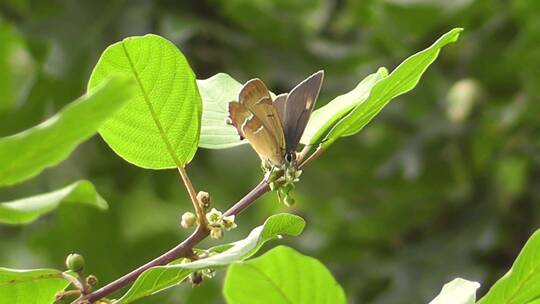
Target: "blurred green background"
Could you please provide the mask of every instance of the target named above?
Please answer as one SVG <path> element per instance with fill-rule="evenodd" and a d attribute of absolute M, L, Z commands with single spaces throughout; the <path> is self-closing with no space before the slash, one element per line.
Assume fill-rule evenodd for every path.
<path fill-rule="evenodd" d="M 446 47 L 415 89 L 388 106 L 360 135 L 342 139 L 306 171 L 296 193 L 297 204 L 289 210 L 278 204 L 274 193 L 265 196 L 237 219 L 240 228 L 226 235 L 228 241 L 239 239 L 274 212 L 295 212 L 309 222 L 304 235 L 283 241 L 299 250 L 320 259 L 333 272 L 346 291 L 350 303 L 426 303 L 436 295 L 444 283 L 458 276 L 482 282 L 481 295 L 507 270 L 527 238 L 540 224 L 540 1 L 526 0 L 395 0 L 377 1 L 313 0 L 101 1 L 64 1 L 0 0 L 0 136 L 10 135 L 41 122 L 84 92 L 87 79 L 100 54 L 108 45 L 129 36 L 153 32 L 172 40 L 186 55 L 199 79 L 224 71 L 242 82 L 260 76 L 276 92 L 286 91 L 315 70 L 327 70 L 319 105 L 353 88 L 366 75 L 385 65 L 391 70 L 406 57 L 428 46 L 439 36 L 454 27 L 466 28 L 459 42 Z M 191 205 L 175 171 L 148 171 L 133 166 L 117 157 L 98 136 L 80 146 L 64 163 L 17 187 L 0 189 L 0 201 L 53 190 L 83 177 L 92 181 L 111 206 L 106 213 L 89 208 L 66 206 L 27 227 L 0 226 L 0 265 L 13 268 L 62 267 L 65 254 L 75 251 L 85 255 L 88 267 L 104 284 L 159 254 L 184 238 L 189 233 L 179 228 L 179 215 Z M 253 187 L 261 176 L 258 157 L 248 146 L 223 150 L 199 150 L 188 170 L 197 188 L 212 193 L 214 207 L 224 210 Z M 223 303 L 220 275 L 196 290 L 184 284 L 139 303 Z M 204 247 L 216 243 L 206 240 Z"/>

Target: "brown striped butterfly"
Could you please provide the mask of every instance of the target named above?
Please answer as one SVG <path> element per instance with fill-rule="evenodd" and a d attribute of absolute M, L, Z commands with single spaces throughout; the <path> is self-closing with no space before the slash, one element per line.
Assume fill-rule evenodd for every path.
<path fill-rule="evenodd" d="M 277 170 L 285 170 L 286 186 L 290 188 L 293 180 L 297 178 L 296 166 L 297 148 L 310 116 L 313 110 L 321 88 L 324 75 L 324 71 L 318 71 L 301 82 L 288 93 L 280 94 L 273 101 L 271 95 L 265 84 L 259 79 L 252 79 L 243 86 L 239 94 L 238 101 L 229 102 L 229 123 L 235 127 L 241 139 L 246 138 L 260 157 L 268 174 Z"/>

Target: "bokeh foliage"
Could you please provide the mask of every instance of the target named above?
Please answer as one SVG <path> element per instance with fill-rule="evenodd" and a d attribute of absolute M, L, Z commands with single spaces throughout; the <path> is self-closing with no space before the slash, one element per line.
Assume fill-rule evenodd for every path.
<path fill-rule="evenodd" d="M 170 39 L 182 50 L 199 79 L 225 71 L 241 82 L 253 77 L 264 79 L 274 92 L 288 91 L 292 85 L 322 67 L 327 74 L 319 105 L 351 89 L 363 78 L 383 65 L 391 70 L 406 57 L 422 49 L 447 30 L 457 26 L 467 28 L 459 43 L 447 47 L 416 89 L 389 106 L 358 135 L 341 140 L 305 172 L 297 191 L 297 205 L 290 212 L 300 213 L 308 222 L 304 235 L 294 240 L 294 248 L 317 258 L 331 269 L 352 303 L 423 303 L 436 296 L 442 284 L 458 276 L 481 282 L 480 295 L 508 269 L 526 239 L 538 225 L 540 215 L 538 118 L 540 89 L 540 5 L 534 0 L 499 1 L 493 0 L 280 1 L 219 0 L 197 1 L 42 1 L 10 0 L 0 2 L 0 34 L 2 39 L 0 62 L 0 136 L 13 134 L 45 120 L 83 93 L 92 68 L 105 47 L 128 36 L 156 33 Z M 67 204 L 52 215 L 24 228 L 0 226 L 0 264 L 11 268 L 62 267 L 64 255 L 75 250 L 85 255 L 88 266 L 104 283 L 155 256 L 187 235 L 177 227 L 180 214 L 191 205 L 174 171 L 149 171 L 130 166 L 112 152 L 101 139 L 95 138 L 80 146 L 68 160 L 30 181 L 13 188 L 0 188 L 0 202 L 61 188 L 77 179 L 90 179 L 111 206 L 107 212 Z M 218 151 L 200 149 L 188 169 L 196 186 L 212 193 L 214 206 L 223 210 L 252 187 L 260 176 L 258 158 L 247 146 Z M 222 303 L 220 278 L 195 289 L 184 286 L 139 302 L 154 303 L 179 299 L 187 303 Z M 270 193 L 238 219 L 239 228 L 226 237 L 230 240 L 238 239 L 282 207 Z"/>

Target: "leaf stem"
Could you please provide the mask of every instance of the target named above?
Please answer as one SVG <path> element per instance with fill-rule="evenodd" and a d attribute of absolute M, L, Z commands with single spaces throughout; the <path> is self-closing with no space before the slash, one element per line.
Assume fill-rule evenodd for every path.
<path fill-rule="evenodd" d="M 207 229 L 206 226 L 206 220 L 205 213 L 200 204 L 197 198 L 197 195 L 193 185 L 184 167 L 177 167 L 178 171 L 183 182 L 187 190 L 191 200 L 198 219 L 199 224 L 203 229 Z"/>

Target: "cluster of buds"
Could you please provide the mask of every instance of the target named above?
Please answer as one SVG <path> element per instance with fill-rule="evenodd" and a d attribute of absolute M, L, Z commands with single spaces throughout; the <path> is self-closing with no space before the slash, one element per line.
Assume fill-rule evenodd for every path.
<path fill-rule="evenodd" d="M 302 171 L 297 169 L 293 167 L 288 167 L 281 170 L 274 170 L 267 173 L 266 177 L 269 184 L 270 189 L 277 192 L 278 197 L 279 201 L 288 207 L 292 206 L 295 202 L 292 196 L 292 191 L 295 187 L 295 183 L 298 182 Z"/>
<path fill-rule="evenodd" d="M 224 230 L 227 231 L 231 230 L 237 227 L 235 223 L 235 216 L 233 215 L 227 216 L 223 216 L 222 212 L 214 208 L 206 214 L 207 223 L 207 227 L 210 231 L 210 237 L 214 239 L 222 239 Z"/>
<path fill-rule="evenodd" d="M 180 224 L 183 228 L 187 229 L 192 227 L 196 225 L 197 223 L 197 217 L 194 213 L 190 212 L 186 212 L 182 215 Z M 197 199 L 199 206 L 203 209 L 201 210 L 207 211 L 210 207 L 210 202 L 211 202 L 209 193 L 203 191 L 199 191 L 197 195 Z"/>
<path fill-rule="evenodd" d="M 75 253 L 70 253 L 66 258 L 65 263 L 67 270 L 71 272 L 75 272 L 78 276 L 73 276 L 71 273 L 67 272 L 62 275 L 66 280 L 70 281 L 74 288 L 74 289 L 65 291 L 61 291 L 56 294 L 56 302 L 61 301 L 69 297 L 73 297 L 87 294 L 91 292 L 93 288 L 97 285 L 98 281 L 97 277 L 93 275 L 89 275 L 85 276 L 83 273 L 85 266 L 85 260 L 83 256 L 79 254 Z M 80 302 L 84 304 L 84 301 Z"/>

